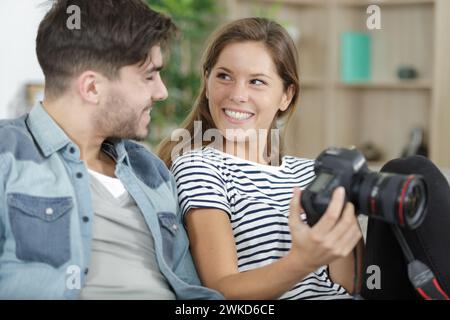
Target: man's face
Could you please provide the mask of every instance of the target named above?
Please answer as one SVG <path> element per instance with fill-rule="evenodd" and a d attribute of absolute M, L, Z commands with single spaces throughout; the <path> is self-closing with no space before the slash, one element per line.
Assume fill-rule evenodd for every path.
<path fill-rule="evenodd" d="M 155 46 L 151 49 L 148 61 L 143 66 L 135 65 L 126 66 L 120 69 L 118 78 L 109 82 L 107 86 L 106 94 L 101 107 L 95 117 L 97 128 L 103 132 L 107 137 L 114 138 L 142 140 L 148 136 L 148 127 L 151 118 L 150 115 L 154 101 L 161 101 L 166 99 L 168 95 L 167 90 L 160 77 L 160 73 L 163 63 L 161 51 L 159 46 Z"/>

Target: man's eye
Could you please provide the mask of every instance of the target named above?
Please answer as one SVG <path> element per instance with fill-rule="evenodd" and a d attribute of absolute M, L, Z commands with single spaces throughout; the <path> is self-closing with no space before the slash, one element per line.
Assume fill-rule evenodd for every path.
<path fill-rule="evenodd" d="M 154 80 L 155 76 L 159 73 L 155 72 L 147 72 L 145 75 L 146 78 L 145 79 L 150 81 L 153 80 Z"/>

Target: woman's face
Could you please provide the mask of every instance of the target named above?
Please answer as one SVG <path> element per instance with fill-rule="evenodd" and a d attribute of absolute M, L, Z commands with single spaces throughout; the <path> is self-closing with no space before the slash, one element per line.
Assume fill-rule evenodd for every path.
<path fill-rule="evenodd" d="M 216 127 L 225 136 L 227 129 L 242 129 L 246 131 L 250 129 L 265 129 L 269 130 L 278 110 L 285 111 L 289 105 L 292 98 L 292 90 L 284 91 L 282 80 L 278 74 L 270 54 L 263 43 L 249 41 L 229 44 L 222 51 L 215 65 L 207 76 L 206 92 L 209 103 L 209 110 Z"/>

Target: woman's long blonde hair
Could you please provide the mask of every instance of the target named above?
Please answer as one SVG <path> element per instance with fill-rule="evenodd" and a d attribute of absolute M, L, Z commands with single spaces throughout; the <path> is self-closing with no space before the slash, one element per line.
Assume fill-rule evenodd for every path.
<path fill-rule="evenodd" d="M 204 132 L 210 129 L 216 128 L 209 110 L 208 100 L 206 96 L 206 88 L 207 76 L 216 64 L 220 54 L 227 45 L 234 43 L 251 41 L 262 42 L 270 53 L 278 74 L 282 80 L 285 92 L 291 86 L 293 90 L 293 97 L 288 107 L 284 112 L 278 111 L 277 115 L 272 124 L 272 128 L 275 128 L 277 120 L 282 120 L 287 121 L 293 113 L 299 96 L 298 56 L 296 48 L 293 41 L 286 31 L 282 26 L 275 22 L 265 18 L 244 18 L 229 23 L 224 26 L 215 32 L 210 39 L 202 60 L 202 78 L 200 91 L 195 101 L 194 107 L 186 119 L 181 126 L 182 129 L 187 129 L 190 135 L 190 140 L 185 143 L 190 144 L 192 149 L 196 136 L 201 135 L 199 138 L 203 146 L 212 143 L 202 139 Z M 172 151 L 179 141 L 172 141 L 171 137 L 167 137 L 160 144 L 157 151 L 158 156 L 164 161 L 169 169 L 172 164 Z M 202 121 L 201 132 L 194 132 L 194 121 Z M 268 145 L 270 145 L 270 133 L 268 136 Z M 281 160 L 282 154 L 280 149 L 279 157 Z M 280 145 L 283 146 L 281 138 Z"/>

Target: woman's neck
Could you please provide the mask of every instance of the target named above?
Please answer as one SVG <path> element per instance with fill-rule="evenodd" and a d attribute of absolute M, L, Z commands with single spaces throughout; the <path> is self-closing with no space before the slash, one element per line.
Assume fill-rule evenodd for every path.
<path fill-rule="evenodd" d="M 266 153 L 266 144 L 252 143 L 248 141 L 242 142 L 237 142 L 225 141 L 225 147 L 223 151 L 234 156 L 250 161 L 266 165 L 270 165 L 270 159 Z"/>

